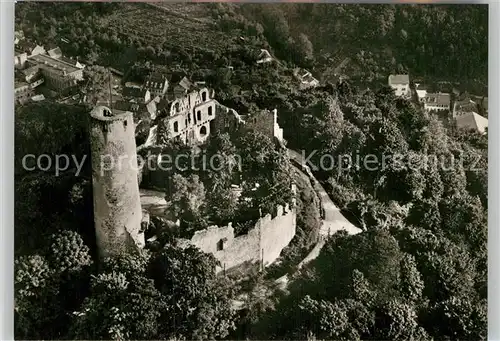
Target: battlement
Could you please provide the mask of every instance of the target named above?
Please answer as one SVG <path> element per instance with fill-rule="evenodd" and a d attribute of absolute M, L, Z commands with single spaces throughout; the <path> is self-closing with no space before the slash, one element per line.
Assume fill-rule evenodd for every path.
<path fill-rule="evenodd" d="M 267 214 L 257 220 L 254 226 L 246 234 L 235 237 L 234 229 L 231 222 L 226 226 L 211 226 L 206 229 L 196 231 L 190 240 L 183 240 L 185 245 L 194 245 L 204 252 L 213 254 L 221 265 L 216 271 L 227 270 L 245 264 L 259 264 L 263 267 L 270 265 L 279 257 L 282 251 L 291 241 L 294 237 L 296 232 L 296 215 L 295 202 L 291 205 L 278 205 L 275 211 L 275 215 Z M 292 189 L 295 195 L 295 186 Z"/>

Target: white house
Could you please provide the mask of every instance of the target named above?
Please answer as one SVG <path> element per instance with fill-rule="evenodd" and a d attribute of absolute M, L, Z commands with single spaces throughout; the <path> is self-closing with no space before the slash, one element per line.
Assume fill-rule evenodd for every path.
<path fill-rule="evenodd" d="M 400 96 L 405 97 L 410 96 L 410 88 L 409 75 L 403 75 L 399 74 L 401 75 L 389 75 L 388 80 L 388 85 L 395 90 L 395 92 L 396 96 Z"/>
<path fill-rule="evenodd" d="M 423 101 L 423 100 L 427 94 L 427 86 L 424 85 L 419 83 L 416 83 L 415 86 L 415 88 L 417 95 L 419 101 Z"/>
<path fill-rule="evenodd" d="M 442 111 L 446 110 L 448 111 L 452 108 L 450 107 L 451 99 L 450 94 L 444 93 L 427 93 L 423 99 L 424 107 L 425 112 L 434 111 Z"/>

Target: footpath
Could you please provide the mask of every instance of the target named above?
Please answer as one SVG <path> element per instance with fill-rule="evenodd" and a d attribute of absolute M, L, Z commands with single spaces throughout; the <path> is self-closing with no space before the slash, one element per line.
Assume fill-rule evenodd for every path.
<path fill-rule="evenodd" d="M 310 179 L 312 185 L 320 200 L 321 208 L 323 212 L 323 218 L 319 233 L 320 237 L 318 242 L 308 255 L 298 264 L 298 269 L 318 257 L 327 237 L 341 230 L 345 230 L 348 234 L 353 235 L 361 232 L 362 230 L 354 225 L 345 218 L 338 207 L 332 201 L 324 188 L 314 176 L 309 166 L 307 165 L 303 156 L 294 150 L 288 149 L 288 153 L 291 161 L 296 168 Z M 275 282 L 282 288 L 286 288 L 289 281 L 289 273 L 279 278 Z"/>

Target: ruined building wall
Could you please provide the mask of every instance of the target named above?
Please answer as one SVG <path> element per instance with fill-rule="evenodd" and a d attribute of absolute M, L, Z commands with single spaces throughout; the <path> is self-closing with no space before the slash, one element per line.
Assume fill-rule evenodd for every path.
<path fill-rule="evenodd" d="M 270 112 L 266 110 L 262 110 L 251 115 L 246 121 L 246 128 L 257 131 L 271 138 L 275 137 L 274 136 L 274 121 L 273 116 Z"/>
<path fill-rule="evenodd" d="M 296 218 L 295 209 L 290 209 L 287 205 L 284 209 L 282 206 L 278 206 L 277 216 L 271 220 L 265 220 L 266 217 L 260 221 L 261 241 L 262 258 L 264 266 L 266 266 L 274 262 L 279 256 L 281 252 L 291 241 L 295 235 L 296 231 Z M 267 219 L 271 219 L 269 215 Z"/>
<path fill-rule="evenodd" d="M 194 91 L 182 97 L 176 99 L 170 104 L 170 108 L 168 112 L 168 116 L 161 120 L 159 132 L 156 143 L 161 144 L 165 140 L 176 138 L 180 138 L 185 144 L 196 144 L 204 142 L 210 134 L 211 130 L 211 126 L 210 122 L 215 119 L 216 113 L 216 103 L 213 92 L 206 88 L 203 88 L 198 91 Z"/>
<path fill-rule="evenodd" d="M 233 109 L 227 107 L 217 102 L 216 103 L 216 118 L 212 122 L 212 130 L 224 133 L 232 133 L 237 131 L 244 126 L 245 122 L 241 116 Z"/>
<path fill-rule="evenodd" d="M 111 110 L 103 106 L 98 106 L 90 114 L 90 131 L 92 166 L 93 196 L 94 215 L 97 245 L 101 256 L 106 256 L 123 252 L 128 252 L 133 249 L 144 246 L 144 235 L 140 232 L 141 226 L 142 214 L 137 174 L 137 162 L 133 113 L 125 112 L 111 114 Z"/>
<path fill-rule="evenodd" d="M 267 110 L 261 110 L 243 118 L 234 110 L 217 103 L 216 108 L 217 113 L 216 118 L 212 123 L 214 130 L 221 132 L 234 133 L 242 129 L 247 129 L 257 131 L 267 136 L 272 139 L 274 138 L 283 143 L 283 130 L 279 125 L 277 121 L 277 110 L 275 109 L 271 111 Z"/>
<path fill-rule="evenodd" d="M 220 261 L 221 267 L 217 269 L 219 271 L 225 268 L 229 269 L 247 262 L 254 263 L 259 261 L 260 249 L 260 231 L 256 229 L 252 229 L 246 234 L 235 238 L 234 228 L 230 225 L 222 227 L 212 226 L 203 230 L 195 232 L 194 236 L 191 238 L 190 243 L 206 253 L 210 253 L 214 255 L 216 259 Z M 218 250 L 219 244 L 223 250 Z"/>

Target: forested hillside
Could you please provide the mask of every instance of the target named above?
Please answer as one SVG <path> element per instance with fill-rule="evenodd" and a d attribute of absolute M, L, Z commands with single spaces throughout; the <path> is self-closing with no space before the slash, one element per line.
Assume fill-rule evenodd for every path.
<path fill-rule="evenodd" d="M 327 67 L 335 68 L 346 58 L 351 59 L 346 67 L 345 74 L 349 77 L 368 82 L 376 80 L 385 82 L 388 73 L 399 71 L 408 71 L 415 77 L 426 77 L 434 80 L 453 81 L 485 86 L 487 82 L 488 30 L 488 15 L 487 6 L 467 5 L 400 5 L 312 4 L 219 4 L 220 16 L 223 20 L 233 20 L 247 27 L 257 26 L 282 58 L 317 66 L 321 72 Z M 316 59 L 315 64 L 306 59 Z"/>
<path fill-rule="evenodd" d="M 253 338 L 298 339 L 310 338 L 344 340 L 377 340 L 486 339 L 487 257 L 487 136 L 466 132 L 448 132 L 437 119 L 425 115 L 406 101 L 396 98 L 389 89 L 362 92 L 344 82 L 333 88 L 323 88 L 290 98 L 289 103 L 294 103 L 282 116 L 281 122 L 290 146 L 309 155 L 312 167 L 317 166 L 316 173 L 328 188 L 332 198 L 365 232 L 355 236 L 337 234 L 330 239 L 318 258 L 299 274 L 287 297 L 250 327 Z M 372 163 L 347 163 L 349 159 L 356 160 L 356 155 L 362 160 L 372 159 Z M 336 163 L 332 164 L 324 156 L 332 155 Z"/>
<path fill-rule="evenodd" d="M 388 73 L 407 70 L 415 77 L 424 77 L 436 80 L 459 82 L 479 88 L 487 86 L 488 24 L 488 9 L 486 5 L 427 5 L 285 4 L 188 4 L 187 16 L 196 14 L 196 21 L 182 20 L 174 15 L 163 14 L 157 9 L 144 5 L 132 7 L 128 4 L 25 4 L 16 6 L 16 24 L 42 43 L 65 37 L 70 43 L 61 47 L 65 53 L 83 56 L 87 60 L 113 65 L 119 68 L 141 60 L 150 60 L 167 65 L 182 63 L 184 67 L 194 66 L 199 69 L 199 58 L 214 61 L 216 65 L 229 65 L 218 60 L 224 59 L 234 40 L 241 35 L 257 38 L 263 48 L 269 43 L 280 58 L 316 68 L 319 74 L 328 73 L 328 68 L 334 69 L 348 58 L 342 74 L 364 82 L 385 81 Z M 200 44 L 191 44 L 194 38 Z M 205 16 L 199 21 L 200 12 Z"/>

